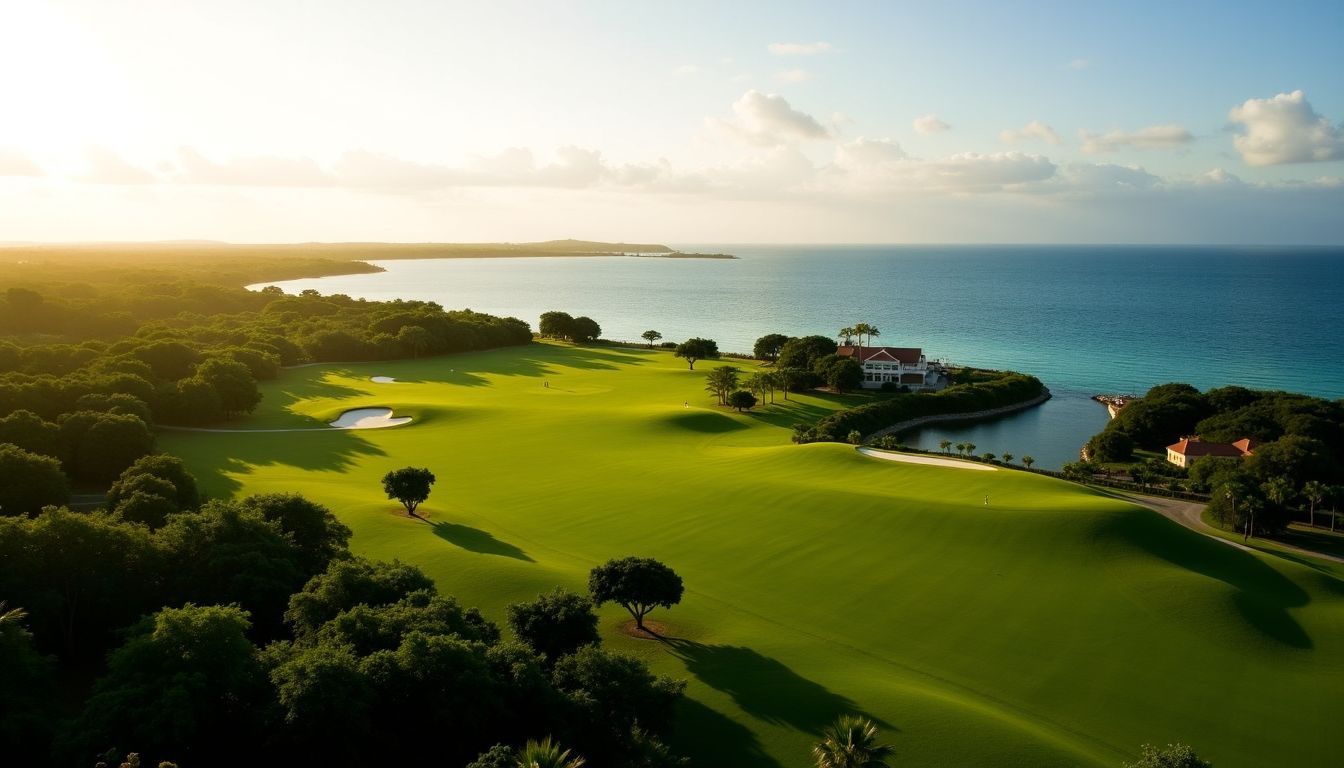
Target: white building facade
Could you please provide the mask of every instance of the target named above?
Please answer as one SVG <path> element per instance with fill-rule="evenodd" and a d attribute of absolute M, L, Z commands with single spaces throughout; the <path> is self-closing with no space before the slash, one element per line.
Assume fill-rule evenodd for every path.
<path fill-rule="evenodd" d="M 941 389 L 947 386 L 948 380 L 945 367 L 936 361 L 930 363 L 920 348 L 841 346 L 837 351 L 836 355 L 858 359 L 862 366 L 864 374 L 862 386 L 867 389 L 879 389 L 885 384 L 905 387 L 913 391 L 927 391 Z"/>

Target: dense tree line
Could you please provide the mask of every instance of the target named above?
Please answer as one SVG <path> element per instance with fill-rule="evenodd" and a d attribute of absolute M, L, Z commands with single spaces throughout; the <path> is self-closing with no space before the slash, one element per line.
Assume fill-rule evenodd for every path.
<path fill-rule="evenodd" d="M 1257 443 L 1251 456 L 1243 458 L 1201 457 L 1188 470 L 1188 487 L 1210 494 L 1210 511 L 1217 522 L 1248 536 L 1280 532 L 1291 521 L 1294 508 L 1307 507 L 1307 519 L 1313 522 L 1316 505 L 1339 496 L 1337 484 L 1344 481 L 1344 403 L 1280 391 L 1258 391 L 1235 386 L 1212 389 L 1202 393 L 1188 384 L 1175 383 L 1153 387 L 1141 398 L 1126 405 L 1088 445 L 1089 456 L 1100 461 L 1126 461 L 1136 448 L 1160 451 L 1183 436 L 1196 435 L 1207 441 L 1229 443 L 1248 437 Z M 1170 474 L 1170 469 L 1159 474 L 1158 467 L 1148 467 L 1154 475 Z"/>
<path fill-rule="evenodd" d="M 307 362 L 352 361 L 414 357 L 529 343 L 532 335 L 526 322 L 465 311 L 446 311 L 431 302 L 370 302 L 308 291 L 293 297 L 271 288 L 256 292 L 211 285 L 167 284 L 132 288 L 120 285 L 53 289 L 50 295 L 26 288 L 10 288 L 0 302 L 0 334 L 24 342 L 0 341 L 0 443 L 26 452 L 0 451 L 0 464 L 29 467 L 42 481 L 40 489 L 18 489 L 20 474 L 0 473 L 0 514 L 33 513 L 44 504 L 62 504 L 66 499 L 40 457 L 56 459 L 65 475 L 76 484 L 105 485 L 137 459 L 153 451 L 153 424 L 196 425 L 213 423 L 251 412 L 260 402 L 259 382 L 276 378 L 282 366 Z M 50 342 L 54 338 L 78 339 L 76 343 Z"/>
<path fill-rule="evenodd" d="M 115 482 L 108 509 L 86 514 L 52 507 L 35 516 L 0 518 L 0 749 L 18 765 L 91 765 L 111 748 L 194 766 L 235 765 L 240 744 L 275 763 L 354 765 L 410 763 L 429 753 L 444 765 L 463 765 L 496 746 L 511 753 L 526 740 L 553 736 L 596 766 L 668 766 L 680 764 L 663 744 L 682 685 L 650 673 L 642 661 L 602 649 L 592 599 L 559 590 L 508 609 L 514 641 L 474 609 L 462 607 L 415 566 L 356 559 L 347 548 L 350 532 L 326 509 L 295 495 L 272 494 L 201 504 L 194 480 L 171 456 L 142 458 Z M 601 600 L 670 605 L 680 594 L 680 580 L 668 571 L 651 587 L 636 571 L 602 581 Z M 68 691 L 83 691 L 82 701 L 71 701 Z"/>
<path fill-rule="evenodd" d="M 937 392 L 895 394 L 885 399 L 829 414 L 814 425 L 801 424 L 795 427 L 795 440 L 801 442 L 844 440 L 853 432 L 866 435 L 900 422 L 924 416 L 976 412 L 1022 403 L 1043 395 L 1047 391 L 1036 377 L 1018 373 L 963 369 L 953 373 L 952 386 Z"/>

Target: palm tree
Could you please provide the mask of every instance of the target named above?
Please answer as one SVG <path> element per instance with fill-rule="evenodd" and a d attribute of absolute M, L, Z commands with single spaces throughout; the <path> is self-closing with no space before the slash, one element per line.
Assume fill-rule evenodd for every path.
<path fill-rule="evenodd" d="M 563 749 L 548 736 L 543 741 L 528 740 L 518 755 L 515 762 L 517 768 L 582 768 L 585 764 L 584 758 L 577 756 L 571 756 L 570 750 Z"/>
<path fill-rule="evenodd" d="M 838 334 L 838 338 L 841 338 L 844 346 L 850 346 L 856 333 L 856 329 L 853 327 L 846 327 L 841 329 Z"/>
<path fill-rule="evenodd" d="M 26 612 L 22 607 L 6 610 L 6 603 L 0 600 L 0 634 L 4 634 L 10 626 L 17 626 L 21 627 L 24 620 L 27 616 Z"/>
<path fill-rule="evenodd" d="M 1310 526 L 1314 527 L 1314 513 L 1315 507 L 1325 499 L 1328 493 L 1328 489 L 1325 484 L 1317 480 L 1312 480 L 1305 483 L 1302 490 L 1303 495 L 1310 503 L 1308 521 Z"/>
<path fill-rule="evenodd" d="M 854 324 L 853 329 L 858 338 L 859 347 L 864 345 L 864 336 L 868 334 L 872 326 L 865 322 L 863 322 Z"/>
<path fill-rule="evenodd" d="M 1002 455 L 1002 459 L 1005 464 L 1011 464 L 1011 463 L 1015 457 L 1013 453 L 1005 453 Z"/>
<path fill-rule="evenodd" d="M 1281 509 L 1285 509 L 1287 505 L 1296 495 L 1296 490 L 1292 482 L 1288 477 L 1279 475 L 1271 478 L 1261 486 L 1268 499 Z"/>
<path fill-rule="evenodd" d="M 986 452 L 982 455 L 982 459 L 987 463 L 993 463 L 997 455 L 991 452 Z"/>
<path fill-rule="evenodd" d="M 823 731 L 821 740 L 813 748 L 812 752 L 818 768 L 887 768 L 895 750 L 891 745 L 877 743 L 878 729 L 870 720 L 859 716 L 845 715 Z"/>
<path fill-rule="evenodd" d="M 871 344 L 872 337 L 881 336 L 880 330 L 875 326 L 868 324 L 866 327 L 866 331 L 868 338 L 868 343 Z"/>
<path fill-rule="evenodd" d="M 948 453 L 953 444 L 952 441 L 944 439 L 945 440 L 940 441 L 939 445 L 943 453 Z"/>
<path fill-rule="evenodd" d="M 966 449 L 966 443 L 957 443 L 955 446 L 959 454 L 964 454 Z"/>
<path fill-rule="evenodd" d="M 1021 461 L 1024 466 L 1029 469 L 1035 463 L 1035 459 L 1030 455 L 1024 455 Z"/>
<path fill-rule="evenodd" d="M 966 452 L 967 456 L 973 455 L 975 450 L 977 446 L 973 443 L 965 443 L 966 448 Z"/>

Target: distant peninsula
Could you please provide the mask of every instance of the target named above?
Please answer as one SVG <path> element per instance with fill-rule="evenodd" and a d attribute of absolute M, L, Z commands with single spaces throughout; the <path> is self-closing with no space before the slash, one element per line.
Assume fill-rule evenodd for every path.
<path fill-rule="evenodd" d="M 551 257 L 631 257 L 685 259 L 737 259 L 731 254 L 684 253 L 662 244 L 590 241 L 567 239 L 525 243 L 386 243 L 372 242 L 241 244 L 204 240 L 186 240 L 143 242 L 65 243 L 0 243 L 0 264 L 14 267 L 14 278 L 41 276 L 45 280 L 92 283 L 121 282 L 157 269 L 171 269 L 180 276 L 216 284 L 243 285 L 270 280 L 381 272 L 382 268 L 367 262 L 383 260 Z"/>

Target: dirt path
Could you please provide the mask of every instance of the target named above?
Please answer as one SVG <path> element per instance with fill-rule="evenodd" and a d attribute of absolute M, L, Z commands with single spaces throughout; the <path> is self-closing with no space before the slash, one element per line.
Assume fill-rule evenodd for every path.
<path fill-rule="evenodd" d="M 1246 551 L 1263 551 L 1220 536 L 1215 529 L 1203 522 L 1201 514 L 1205 505 L 1197 503 L 1162 497 L 1157 497 L 1139 494 L 1107 493 L 1112 496 L 1139 504 L 1155 511 L 1185 527 L 1219 541 Z M 1316 551 L 1301 548 L 1272 539 L 1264 539 L 1278 548 L 1297 555 L 1321 559 L 1344 564 L 1344 558 Z"/>

